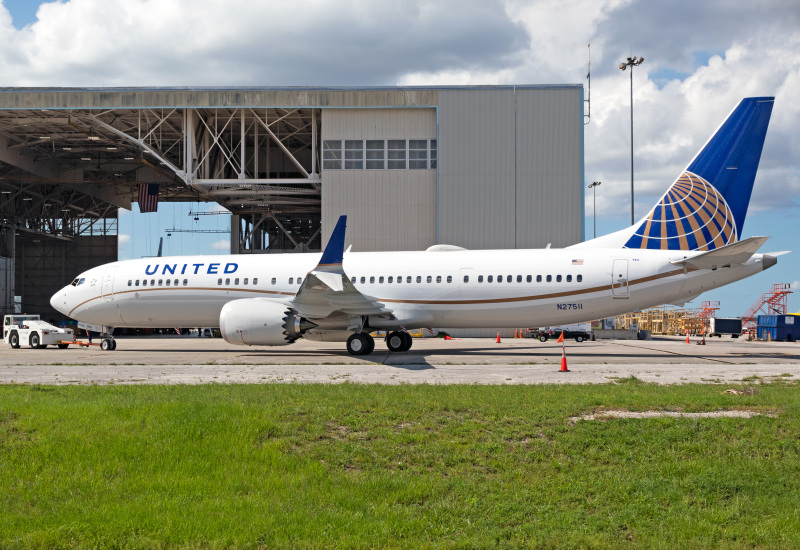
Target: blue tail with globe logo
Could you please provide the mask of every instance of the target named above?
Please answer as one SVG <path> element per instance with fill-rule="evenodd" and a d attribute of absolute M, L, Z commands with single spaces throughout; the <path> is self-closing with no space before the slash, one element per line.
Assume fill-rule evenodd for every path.
<path fill-rule="evenodd" d="M 774 101 L 772 96 L 743 99 L 647 216 L 629 230 L 630 236 L 624 244 L 624 248 L 670 250 L 708 251 L 736 242 L 740 239 Z"/>

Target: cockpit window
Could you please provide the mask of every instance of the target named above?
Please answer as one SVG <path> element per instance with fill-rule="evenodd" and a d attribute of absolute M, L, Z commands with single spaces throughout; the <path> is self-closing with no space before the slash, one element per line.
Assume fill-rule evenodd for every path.
<path fill-rule="evenodd" d="M 72 286 L 78 286 L 84 283 L 85 282 L 85 278 L 76 278 L 69 284 Z"/>
<path fill-rule="evenodd" d="M 80 278 L 80 279 L 77 284 L 78 286 L 84 283 L 85 282 L 85 278 Z"/>

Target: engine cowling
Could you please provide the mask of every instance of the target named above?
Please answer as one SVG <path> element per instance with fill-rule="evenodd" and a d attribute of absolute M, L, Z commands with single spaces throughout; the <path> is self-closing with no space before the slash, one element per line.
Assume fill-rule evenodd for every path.
<path fill-rule="evenodd" d="M 280 346 L 290 344 L 302 336 L 305 331 L 317 325 L 297 316 L 296 312 L 286 305 L 263 298 L 251 298 L 230 301 L 223 307 L 220 314 L 220 329 L 222 336 L 228 343 L 240 345 L 261 345 Z"/>

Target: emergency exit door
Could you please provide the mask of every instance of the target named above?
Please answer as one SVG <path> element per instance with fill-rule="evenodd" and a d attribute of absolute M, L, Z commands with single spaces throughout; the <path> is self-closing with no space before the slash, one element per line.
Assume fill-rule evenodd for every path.
<path fill-rule="evenodd" d="M 628 272 L 628 259 L 614 259 L 612 266 L 612 298 L 629 298 Z"/>

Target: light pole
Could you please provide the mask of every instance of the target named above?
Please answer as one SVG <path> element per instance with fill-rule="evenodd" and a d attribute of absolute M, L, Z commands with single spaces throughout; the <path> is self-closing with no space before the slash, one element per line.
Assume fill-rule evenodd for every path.
<path fill-rule="evenodd" d="M 641 64 L 645 60 L 641 57 L 637 58 L 635 57 L 628 57 L 626 62 L 621 63 L 619 67 L 624 72 L 628 66 L 631 68 L 630 75 L 630 105 L 631 137 L 631 225 L 635 224 L 634 211 L 634 168 L 633 145 L 633 67 Z"/>
<path fill-rule="evenodd" d="M 591 184 L 587 187 L 593 190 L 593 238 L 596 238 L 596 187 L 602 184 L 600 183 L 602 182 L 596 181 Z"/>

